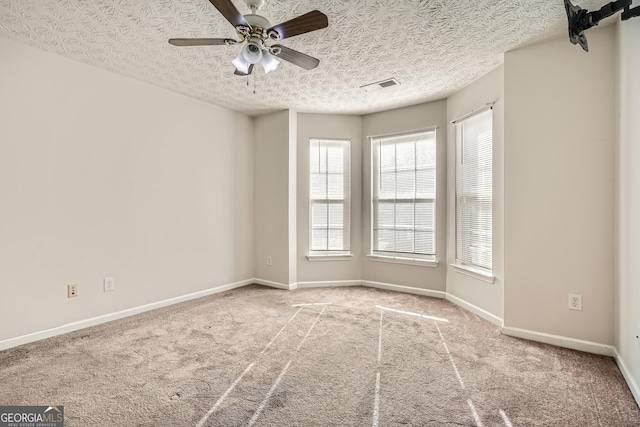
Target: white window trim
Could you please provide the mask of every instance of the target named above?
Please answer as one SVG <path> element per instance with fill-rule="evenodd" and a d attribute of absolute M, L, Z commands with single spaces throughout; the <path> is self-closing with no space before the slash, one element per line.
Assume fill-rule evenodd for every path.
<path fill-rule="evenodd" d="M 325 254 L 315 253 L 311 253 L 307 255 L 307 260 L 310 262 L 338 261 L 350 261 L 353 259 L 353 255 L 350 253 L 341 253 L 343 254 L 335 253 L 329 253 Z"/>
<path fill-rule="evenodd" d="M 456 272 L 491 284 L 495 283 L 495 277 L 491 272 L 469 266 L 462 264 L 454 263 L 449 265 L 454 268 Z"/>
<path fill-rule="evenodd" d="M 307 256 L 308 261 L 325 261 L 348 260 L 351 256 L 351 194 L 352 190 L 351 185 L 351 139 L 313 137 L 308 139 L 310 143 L 315 140 L 342 143 L 346 143 L 346 165 L 347 173 L 344 178 L 348 184 L 348 191 L 346 191 L 342 200 L 346 211 L 343 224 L 347 224 L 348 231 L 345 229 L 345 236 L 348 240 L 348 250 L 311 250 L 313 227 L 313 221 L 311 217 L 312 214 L 313 200 L 309 189 L 309 252 Z"/>
<path fill-rule="evenodd" d="M 493 272 L 493 268 L 489 270 L 479 266 L 465 264 L 461 261 L 456 259 L 455 263 L 450 265 L 458 272 L 483 281 L 494 284 L 495 279 Z M 458 196 L 458 155 L 460 148 L 458 142 L 458 130 L 456 125 L 455 130 L 456 148 L 455 193 L 455 206 L 454 213 L 455 217 L 454 234 L 456 238 L 454 245 L 457 257 L 457 240 L 458 222 L 457 224 L 458 210 L 457 202 Z M 494 103 L 488 103 L 478 108 L 471 111 L 450 122 L 454 126 L 461 122 L 479 114 L 483 113 L 488 110 L 493 110 Z M 492 252 L 493 250 L 493 235 L 492 237 Z M 493 196 L 492 198 L 492 211 L 493 209 Z M 493 122 L 493 114 L 492 116 L 492 124 Z M 492 156 L 493 154 L 493 146 L 492 148 Z M 492 174 L 493 172 L 493 164 L 492 166 Z"/>
<path fill-rule="evenodd" d="M 410 253 L 407 256 L 397 255 L 374 250 L 373 234 L 374 236 L 373 218 L 371 216 L 370 239 L 370 252 L 367 256 L 370 261 L 422 266 L 433 267 L 438 267 L 437 254 L 437 237 L 436 240 L 436 252 L 432 255 L 420 255 L 416 254 L 413 258 Z M 428 132 L 432 132 L 436 133 L 436 154 L 437 152 L 437 133 L 438 125 L 426 128 L 399 133 L 378 135 L 368 137 L 372 147 L 374 139 L 380 139 L 390 137 L 397 137 L 419 133 Z M 374 179 L 373 168 L 373 153 L 371 153 L 371 166 L 370 183 L 371 194 L 370 199 L 371 215 L 373 216 L 373 205 L 374 201 L 373 192 Z M 437 212 L 437 183 L 434 196 L 431 198 L 425 198 L 424 200 L 432 200 L 434 204 L 434 208 Z M 437 231 L 437 213 L 434 216 L 434 228 L 433 226 L 434 238 Z M 436 163 L 436 175 L 438 167 Z"/>
<path fill-rule="evenodd" d="M 393 256 L 391 255 L 387 256 L 378 254 L 367 255 L 370 261 L 376 262 L 393 263 L 398 264 L 411 265 L 434 268 L 438 267 L 439 263 L 436 259 L 426 259 L 397 256 Z"/>

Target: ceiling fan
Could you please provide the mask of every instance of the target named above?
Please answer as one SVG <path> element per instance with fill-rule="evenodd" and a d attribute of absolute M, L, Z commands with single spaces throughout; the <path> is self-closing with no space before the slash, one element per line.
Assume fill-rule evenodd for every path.
<path fill-rule="evenodd" d="M 250 14 L 242 15 L 230 0 L 208 0 L 235 28 L 240 40 L 225 38 L 171 38 L 168 42 L 175 46 L 235 45 L 245 43 L 239 54 L 232 62 L 236 68 L 234 74 L 241 76 L 246 76 L 252 73 L 255 64 L 261 63 L 266 73 L 276 69 L 279 63 L 277 57 L 307 70 L 315 69 L 321 61 L 305 54 L 278 44 L 269 45 L 273 41 L 277 41 L 328 27 L 328 20 L 326 15 L 316 9 L 312 11 L 285 22 L 272 26 L 266 18 L 256 13 L 264 4 L 266 0 L 244 0 L 251 10 Z"/>

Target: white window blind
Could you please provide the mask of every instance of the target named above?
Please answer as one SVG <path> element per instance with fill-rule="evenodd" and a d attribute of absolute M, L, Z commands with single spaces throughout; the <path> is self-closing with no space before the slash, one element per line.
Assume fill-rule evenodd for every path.
<path fill-rule="evenodd" d="M 345 253 L 350 252 L 350 141 L 343 140 L 310 139 L 310 253 L 320 254 Z"/>
<path fill-rule="evenodd" d="M 458 264 L 467 265 L 487 270 L 492 270 L 492 115 L 492 110 L 488 109 L 456 123 L 457 162 L 456 167 L 456 260 Z"/>
<path fill-rule="evenodd" d="M 435 234 L 436 210 L 436 132 L 434 130 L 409 134 L 376 138 L 372 138 L 372 255 L 430 259 L 435 260 L 436 245 Z"/>

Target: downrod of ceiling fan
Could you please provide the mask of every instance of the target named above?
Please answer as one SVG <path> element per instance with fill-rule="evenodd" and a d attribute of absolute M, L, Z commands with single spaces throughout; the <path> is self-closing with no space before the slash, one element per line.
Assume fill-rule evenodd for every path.
<path fill-rule="evenodd" d="M 245 1 L 247 5 L 251 10 L 254 15 L 258 11 L 264 6 L 265 0 L 245 0 Z"/>

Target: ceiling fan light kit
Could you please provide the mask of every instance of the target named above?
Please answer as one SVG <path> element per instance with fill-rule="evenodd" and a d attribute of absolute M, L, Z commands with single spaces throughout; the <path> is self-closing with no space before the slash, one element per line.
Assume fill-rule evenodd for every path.
<path fill-rule="evenodd" d="M 231 63 L 236 67 L 237 75 L 247 75 L 251 73 L 249 71 L 251 66 L 259 62 L 262 64 L 265 74 L 276 69 L 280 62 L 267 50 L 259 52 L 259 58 L 257 61 L 247 60 L 247 55 L 245 51 L 248 44 Z M 251 56 L 249 56 L 250 60 Z"/>
<path fill-rule="evenodd" d="M 257 64 L 262 58 L 263 47 L 261 41 L 255 37 L 251 37 L 245 46 L 243 46 L 241 53 L 244 59 L 250 64 Z"/>
<path fill-rule="evenodd" d="M 250 73 L 248 71 L 251 64 L 248 63 L 243 56 L 243 52 L 240 52 L 237 57 L 233 60 L 232 59 L 232 63 L 235 67 L 237 72 L 245 74 L 246 74 Z"/>
<path fill-rule="evenodd" d="M 266 0 L 244 0 L 251 10 L 250 14 L 242 15 L 233 4 L 231 0 L 208 0 L 234 27 L 240 40 L 221 38 L 170 39 L 169 43 L 175 46 L 191 46 L 244 44 L 236 58 L 231 61 L 236 69 L 234 74 L 242 76 L 251 74 L 255 64 L 261 63 L 266 73 L 275 70 L 280 62 L 277 58 L 281 59 L 308 70 L 316 68 L 320 60 L 281 45 L 269 45 L 269 41 L 276 41 L 328 27 L 328 19 L 322 12 L 315 10 L 274 26 L 264 17 L 256 13 L 264 4 Z"/>
<path fill-rule="evenodd" d="M 269 51 L 264 51 L 263 54 L 262 60 L 261 62 L 265 71 L 265 73 L 269 73 L 271 71 L 275 70 L 278 66 L 280 62 Z"/>

